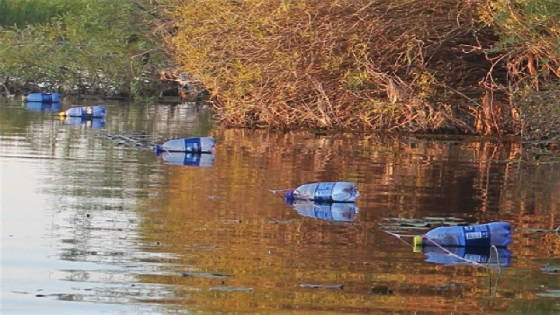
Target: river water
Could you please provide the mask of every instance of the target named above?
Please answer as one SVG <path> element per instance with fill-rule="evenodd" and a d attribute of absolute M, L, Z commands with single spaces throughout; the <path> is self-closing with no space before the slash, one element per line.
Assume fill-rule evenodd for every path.
<path fill-rule="evenodd" d="M 560 163 L 518 160 L 524 150 L 519 144 L 467 138 L 400 136 L 361 134 L 227 130 L 211 124 L 208 113 L 191 105 L 107 104 L 108 115 L 104 122 L 61 121 L 53 113 L 77 103 L 65 102 L 60 108 L 0 101 L 1 313 L 174 313 L 201 312 L 316 313 L 529 313 L 552 314 L 560 312 L 560 235 L 553 230 L 560 225 Z M 444 264 L 448 259 L 413 251 L 408 237 L 400 239 L 383 231 L 418 235 L 439 224 L 487 222 L 499 220 L 513 223 L 513 242 L 506 253 L 498 252 L 500 265 L 485 265 L 484 253 L 467 253 L 465 257 L 483 264 Z M 286 204 L 280 194 L 271 192 L 315 181 L 355 181 L 361 194 L 355 205 L 303 207 Z M 215 155 L 162 157 L 156 156 L 146 145 L 174 137 L 211 135 L 217 140 Z"/>

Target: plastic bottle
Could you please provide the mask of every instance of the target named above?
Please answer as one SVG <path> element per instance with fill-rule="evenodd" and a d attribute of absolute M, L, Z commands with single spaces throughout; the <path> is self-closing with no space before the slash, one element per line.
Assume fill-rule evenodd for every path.
<path fill-rule="evenodd" d="M 213 166 L 214 161 L 215 157 L 213 154 L 205 153 L 178 152 L 177 152 L 163 152 L 161 156 L 165 163 L 169 165 L 185 165 L 192 166 L 209 167 Z"/>
<path fill-rule="evenodd" d="M 296 211 L 302 216 L 320 219 L 330 221 L 342 221 L 346 222 L 353 221 L 359 209 L 354 203 L 337 203 L 339 202 L 331 203 L 320 203 L 309 201 L 296 200 L 291 204 Z"/>
<path fill-rule="evenodd" d="M 35 102 L 52 103 L 56 103 L 60 102 L 61 98 L 59 93 L 30 93 L 24 97 L 24 101 L 29 102 Z"/>
<path fill-rule="evenodd" d="M 302 185 L 293 190 L 286 192 L 285 196 L 287 200 L 310 200 L 320 202 L 354 202 L 359 196 L 359 192 L 356 185 L 354 183 L 346 182 L 320 182 L 318 183 L 311 183 Z"/>
<path fill-rule="evenodd" d="M 422 236 L 418 236 L 414 237 L 414 246 L 422 245 L 427 246 L 435 245 L 434 242 L 441 246 L 450 246 L 485 247 L 489 247 L 493 245 L 497 247 L 505 247 L 510 244 L 512 235 L 511 230 L 511 225 L 506 222 L 492 222 L 490 223 L 477 225 L 465 226 L 439 227 L 431 230 Z"/>
<path fill-rule="evenodd" d="M 161 145 L 156 145 L 154 149 L 157 155 L 158 154 L 163 151 L 174 152 L 191 152 L 206 153 L 210 153 L 214 151 L 214 138 L 210 137 L 198 137 L 196 138 L 184 138 L 168 140 L 160 146 Z"/>
<path fill-rule="evenodd" d="M 105 117 L 106 112 L 104 106 L 98 105 L 94 105 L 96 106 L 92 106 L 76 107 L 70 108 L 64 112 L 59 113 L 60 116 L 72 117 L 95 118 L 101 118 Z"/>
<path fill-rule="evenodd" d="M 481 264 L 485 264 L 490 268 L 498 268 L 509 267 L 511 260 L 511 254 L 509 250 L 503 247 L 496 250 L 490 247 L 458 247 L 456 246 L 444 247 L 445 250 L 434 246 L 424 246 L 421 250 L 426 257 L 425 261 L 445 265 L 464 265 L 470 262 Z"/>

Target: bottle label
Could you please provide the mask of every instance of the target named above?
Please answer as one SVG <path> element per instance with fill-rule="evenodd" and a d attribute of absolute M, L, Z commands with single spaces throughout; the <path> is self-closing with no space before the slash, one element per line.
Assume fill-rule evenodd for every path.
<path fill-rule="evenodd" d="M 473 261 L 477 263 L 486 263 L 488 260 L 488 258 L 484 256 L 478 255 L 473 255 L 467 254 L 463 257 L 467 260 Z"/>
<path fill-rule="evenodd" d="M 313 214 L 315 218 L 326 220 L 333 220 L 332 214 L 331 211 L 331 205 L 329 204 L 318 204 L 314 203 Z"/>
<path fill-rule="evenodd" d="M 185 151 L 188 152 L 199 152 L 201 151 L 201 147 L 200 140 L 199 138 L 186 138 L 185 141 Z"/>
<path fill-rule="evenodd" d="M 486 247 L 490 246 L 490 231 L 488 225 L 478 225 L 474 226 L 464 226 L 463 228 L 465 239 L 465 246 L 486 246 Z"/>
<path fill-rule="evenodd" d="M 336 183 L 334 182 L 328 182 L 326 183 L 322 183 L 318 184 L 315 190 L 314 196 L 314 200 L 320 202 L 331 202 L 332 200 L 332 194 L 334 187 Z"/>
<path fill-rule="evenodd" d="M 183 161 L 183 165 L 194 166 L 199 166 L 200 162 L 200 154 L 198 154 L 186 153 Z"/>

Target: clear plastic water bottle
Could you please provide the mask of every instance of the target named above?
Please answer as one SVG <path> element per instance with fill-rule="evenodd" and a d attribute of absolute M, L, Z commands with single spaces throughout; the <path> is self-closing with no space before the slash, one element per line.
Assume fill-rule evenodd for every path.
<path fill-rule="evenodd" d="M 24 97 L 24 101 L 29 102 L 35 102 L 52 103 L 56 103 L 60 102 L 61 98 L 59 93 L 30 93 Z"/>
<path fill-rule="evenodd" d="M 161 145 L 157 145 L 153 148 L 157 154 L 164 151 L 171 152 L 188 152 L 209 153 L 213 152 L 214 148 L 215 142 L 213 137 L 199 137 L 195 138 L 184 138 L 168 140 L 160 146 Z"/>
<path fill-rule="evenodd" d="M 59 113 L 60 116 L 73 117 L 96 118 L 100 118 L 105 117 L 106 111 L 104 106 L 100 105 L 96 105 L 94 106 L 74 107 L 69 109 L 64 112 Z"/>
<path fill-rule="evenodd" d="M 356 185 L 354 183 L 346 182 L 320 182 L 318 183 L 311 183 L 302 185 L 293 190 L 286 192 L 285 196 L 287 200 L 309 200 L 319 202 L 354 202 L 359 196 L 359 192 Z"/>
<path fill-rule="evenodd" d="M 296 200 L 290 205 L 302 216 L 331 221 L 349 222 L 354 220 L 357 213 L 358 213 L 359 209 L 354 203 L 347 203 L 349 202 L 341 203 L 336 202 L 334 203 L 319 203 L 311 201 Z"/>
<path fill-rule="evenodd" d="M 415 246 L 421 245 L 428 246 L 437 244 L 442 246 L 477 247 L 489 247 L 493 245 L 497 247 L 505 247 L 511 243 L 512 234 L 510 223 L 504 222 L 492 222 L 490 223 L 477 225 L 465 226 L 439 227 L 431 230 L 422 236 L 418 236 L 414 237 L 414 242 Z"/>
<path fill-rule="evenodd" d="M 509 267 L 511 260 L 511 254 L 509 250 L 502 247 L 495 250 L 490 247 L 458 247 L 456 246 L 444 247 L 445 250 L 434 246 L 424 246 L 421 250 L 426 257 L 425 261 L 427 262 L 445 265 L 463 265 L 471 263 L 480 264 L 485 264 L 490 268 L 498 268 Z"/>
<path fill-rule="evenodd" d="M 183 165 L 192 166 L 209 167 L 213 166 L 214 161 L 215 157 L 214 154 L 206 153 L 177 152 L 163 152 L 161 156 L 165 163 L 169 165 Z"/>

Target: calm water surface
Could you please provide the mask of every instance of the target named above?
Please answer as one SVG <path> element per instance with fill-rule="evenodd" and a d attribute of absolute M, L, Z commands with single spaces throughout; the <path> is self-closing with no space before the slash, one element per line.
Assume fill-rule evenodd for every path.
<path fill-rule="evenodd" d="M 554 314 L 560 312 L 560 236 L 553 231 L 560 223 L 560 165 L 556 163 L 519 163 L 522 150 L 518 144 L 466 139 L 428 140 L 415 137 L 385 137 L 376 135 L 292 133 L 222 129 L 208 123 L 208 115 L 188 105 L 151 105 L 109 104 L 106 122 L 61 121 L 51 114 L 60 108 L 24 105 L 0 100 L 1 313 L 159 313 L 188 312 L 331 313 L 408 313 L 412 312 L 455 313 L 527 313 Z M 431 216 L 468 222 L 509 221 L 516 227 L 507 266 L 495 269 L 462 264 L 448 265 L 433 262 L 403 241 L 383 232 L 388 224 L 402 233 L 420 234 L 428 230 L 407 219 L 430 220 Z M 361 195 L 354 207 L 293 207 L 269 190 L 285 189 L 313 181 L 343 181 L 357 182 Z M 149 143 L 177 137 L 211 135 L 217 139 L 215 156 L 156 156 L 146 146 L 137 146 L 129 139 Z M 78 103 L 64 102 L 62 109 Z M 202 166 L 181 165 L 184 161 Z M 115 138 L 110 135 L 124 135 L 129 138 Z"/>

